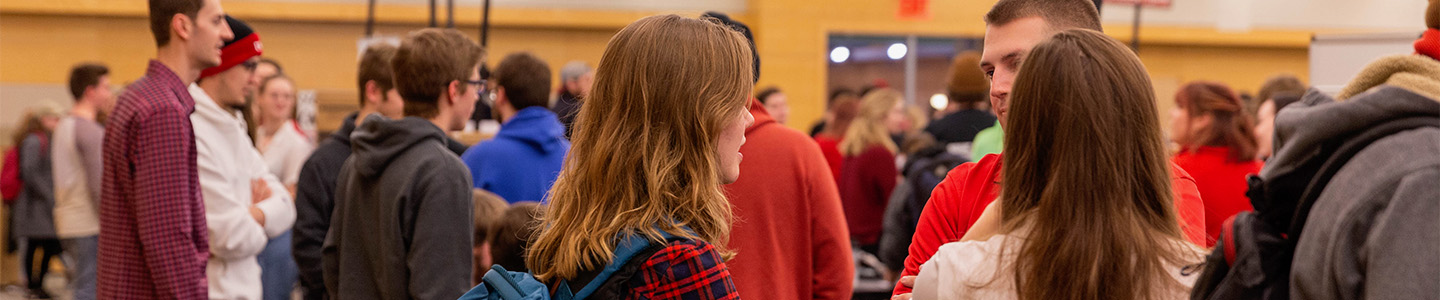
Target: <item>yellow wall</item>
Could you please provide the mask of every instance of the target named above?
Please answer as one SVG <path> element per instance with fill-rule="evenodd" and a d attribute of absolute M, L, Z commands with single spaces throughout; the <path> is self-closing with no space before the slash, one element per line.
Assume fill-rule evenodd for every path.
<path fill-rule="evenodd" d="M 820 3 L 806 0 L 751 0 L 747 12 L 736 16 L 753 27 L 763 62 L 760 86 L 776 85 L 786 90 L 793 108 L 790 127 L 806 127 L 822 113 L 828 69 L 826 36 L 831 33 L 983 37 L 984 26 L 980 19 L 994 1 L 929 1 L 931 17 L 921 21 L 896 19 L 897 0 L 831 0 Z M 111 65 L 117 83 L 135 79 L 142 74 L 145 59 L 154 55 L 153 44 L 144 20 L 144 1 L 136 0 L 0 1 L 0 83 L 62 84 L 69 65 L 82 61 L 100 61 Z M 1255 90 L 1263 79 L 1275 73 L 1288 72 L 1306 78 L 1309 32 L 1259 30 L 1247 33 L 1222 33 L 1206 28 L 1151 27 L 1143 29 L 1141 56 L 1154 77 L 1164 107 L 1174 87 L 1186 81 L 1201 79 L 1221 81 L 1241 90 Z M 354 96 L 356 41 L 363 33 L 364 5 L 354 4 L 312 3 L 266 3 L 236 0 L 224 2 L 228 12 L 250 22 L 266 43 L 266 55 L 280 60 L 302 88 L 320 89 L 324 95 Z M 587 11 L 495 7 L 488 61 L 496 62 L 506 53 L 528 49 L 549 62 L 558 77 L 558 67 L 571 60 L 597 61 L 609 36 L 629 22 L 654 12 Z M 427 14 L 422 5 L 381 5 L 377 13 L 379 33 L 397 35 L 423 26 Z M 457 23 L 468 33 L 478 37 L 478 15 L 471 6 L 457 12 Z M 1129 40 L 1129 28 L 1123 24 L 1107 24 L 1107 32 L 1122 40 Z M 334 126 L 322 118 L 321 130 Z M 24 101 L 0 98 L 0 102 Z M 0 120 L 6 126 L 14 120 Z M 940 81 L 944 78 L 919 78 Z"/>

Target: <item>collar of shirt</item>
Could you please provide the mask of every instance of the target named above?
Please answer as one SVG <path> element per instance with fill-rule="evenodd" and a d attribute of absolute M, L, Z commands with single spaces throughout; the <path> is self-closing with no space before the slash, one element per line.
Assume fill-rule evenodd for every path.
<path fill-rule="evenodd" d="M 150 60 L 145 75 L 155 81 L 156 86 L 160 86 L 166 88 L 178 98 L 182 106 L 187 114 L 195 112 L 195 102 L 188 90 L 188 85 L 181 80 L 176 73 L 167 66 L 157 60 Z"/>

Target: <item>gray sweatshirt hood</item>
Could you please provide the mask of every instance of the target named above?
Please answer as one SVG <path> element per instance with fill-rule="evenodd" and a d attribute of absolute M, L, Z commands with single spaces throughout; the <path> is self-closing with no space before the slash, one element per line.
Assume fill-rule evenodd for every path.
<path fill-rule="evenodd" d="M 415 117 L 408 117 L 398 120 L 390 120 L 373 114 L 366 117 L 364 122 L 351 134 L 351 142 L 353 149 L 352 157 L 355 161 L 354 167 L 356 172 L 365 177 L 370 178 L 377 177 L 395 158 L 414 146 L 433 141 L 437 145 L 444 146 L 447 140 L 444 132 L 428 120 Z"/>
<path fill-rule="evenodd" d="M 1381 86 L 1362 94 L 1358 95 L 1339 103 L 1329 95 L 1314 89 L 1310 90 L 1297 105 L 1291 104 L 1278 113 L 1275 122 L 1276 153 L 1261 172 L 1262 177 L 1269 178 L 1276 174 L 1288 172 L 1299 166 L 1297 162 L 1304 161 L 1316 155 L 1329 155 L 1329 153 L 1320 153 L 1319 145 L 1331 139 L 1366 129 L 1386 121 L 1413 116 L 1433 116 L 1440 112 L 1440 103 L 1409 90 L 1394 86 Z"/>

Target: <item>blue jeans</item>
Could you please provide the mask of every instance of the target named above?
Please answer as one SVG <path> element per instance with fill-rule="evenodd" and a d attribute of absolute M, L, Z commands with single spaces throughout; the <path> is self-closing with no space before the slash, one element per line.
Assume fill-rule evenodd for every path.
<path fill-rule="evenodd" d="M 61 240 L 64 260 L 68 263 L 67 267 L 71 273 L 71 280 L 70 284 L 73 291 L 73 300 L 96 300 L 96 275 L 98 236 L 89 236 Z"/>
<path fill-rule="evenodd" d="M 291 295 L 298 277 L 298 268 L 291 254 L 292 234 L 289 230 L 285 233 L 269 240 L 265 248 L 257 257 L 261 270 L 261 276 L 264 300 L 286 300 L 291 299 Z"/>

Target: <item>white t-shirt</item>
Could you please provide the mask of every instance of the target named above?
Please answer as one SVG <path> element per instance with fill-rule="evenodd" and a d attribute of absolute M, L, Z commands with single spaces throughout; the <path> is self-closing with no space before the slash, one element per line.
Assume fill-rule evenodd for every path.
<path fill-rule="evenodd" d="M 922 266 L 916 280 L 912 296 L 914 300 L 953 299 L 1018 299 L 1014 286 L 1013 270 L 996 271 L 1002 265 L 1012 265 L 1017 257 L 1016 253 L 1021 245 L 1022 239 L 1004 234 L 998 234 L 985 241 L 950 242 L 940 247 L 932 258 Z M 1190 289 L 1199 276 L 1199 269 L 1185 269 L 1185 266 L 1166 266 L 1171 278 L 1156 278 L 1177 281 L 1185 288 L 1165 297 L 1169 299 L 1188 299 Z M 1195 258 L 1198 264 L 1200 249 L 1192 248 L 1198 254 Z"/>
<path fill-rule="evenodd" d="M 280 178 L 281 182 L 287 185 L 292 185 L 298 182 L 299 175 L 304 163 L 313 151 L 315 147 L 312 142 L 301 133 L 292 119 L 285 123 L 270 139 L 265 149 L 260 149 L 262 155 L 268 166 L 271 173 Z"/>

